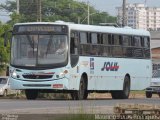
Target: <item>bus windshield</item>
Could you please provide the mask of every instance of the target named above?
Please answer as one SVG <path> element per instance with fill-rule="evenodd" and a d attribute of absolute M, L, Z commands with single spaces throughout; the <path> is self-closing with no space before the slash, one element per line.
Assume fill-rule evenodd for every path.
<path fill-rule="evenodd" d="M 67 35 L 59 34 L 60 35 L 50 34 L 45 35 L 37 34 L 16 34 L 12 36 L 11 55 L 11 64 L 17 66 L 26 66 L 30 67 L 35 66 L 43 66 L 47 67 L 47 66 L 59 64 L 64 63 L 67 59 Z"/>

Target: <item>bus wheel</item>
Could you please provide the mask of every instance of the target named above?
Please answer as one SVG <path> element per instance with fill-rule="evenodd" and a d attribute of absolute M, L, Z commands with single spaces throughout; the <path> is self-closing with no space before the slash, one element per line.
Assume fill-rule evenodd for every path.
<path fill-rule="evenodd" d="M 151 98 L 152 97 L 152 93 L 150 92 L 146 92 L 146 98 Z"/>
<path fill-rule="evenodd" d="M 78 91 L 73 91 L 75 92 L 70 93 L 72 100 L 78 100 Z"/>
<path fill-rule="evenodd" d="M 73 100 L 80 100 L 87 99 L 88 95 L 87 88 L 87 84 L 83 76 L 82 76 L 80 81 L 79 90 L 80 91 L 75 91 L 71 93 L 71 96 Z"/>
<path fill-rule="evenodd" d="M 125 76 L 123 88 L 122 95 L 122 99 L 128 99 L 129 98 L 130 90 L 130 78 L 127 76 Z"/>
<path fill-rule="evenodd" d="M 87 99 L 88 95 L 87 88 L 87 84 L 83 76 L 82 75 L 80 82 L 78 94 L 78 99 L 80 100 Z"/>
<path fill-rule="evenodd" d="M 38 94 L 38 90 L 25 90 L 25 94 L 27 99 L 30 100 L 35 100 L 37 98 Z"/>
<path fill-rule="evenodd" d="M 112 91 L 111 94 L 112 98 L 115 99 L 128 99 L 129 98 L 130 90 L 130 80 L 128 76 L 125 76 L 123 87 L 123 90 L 121 91 Z"/>

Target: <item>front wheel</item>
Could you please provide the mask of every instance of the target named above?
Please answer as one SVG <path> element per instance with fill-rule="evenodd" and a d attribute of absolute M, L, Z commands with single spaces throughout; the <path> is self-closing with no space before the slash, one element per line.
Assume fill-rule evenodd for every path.
<path fill-rule="evenodd" d="M 25 90 L 25 94 L 27 99 L 30 100 L 35 100 L 38 96 L 38 90 Z"/>
<path fill-rule="evenodd" d="M 87 99 L 88 95 L 87 86 L 87 82 L 86 82 L 84 77 L 81 77 L 79 88 L 79 90 L 77 91 L 72 92 L 71 95 L 72 99 L 75 100 L 82 100 Z"/>

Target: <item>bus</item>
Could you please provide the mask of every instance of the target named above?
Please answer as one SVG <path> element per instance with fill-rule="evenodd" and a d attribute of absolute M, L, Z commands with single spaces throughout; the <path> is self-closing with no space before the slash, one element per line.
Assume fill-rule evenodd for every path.
<path fill-rule="evenodd" d="M 12 31 L 11 46 L 10 68 L 9 72 L 11 83 L 11 89 L 24 90 L 27 99 L 36 99 L 39 93 L 43 92 L 69 93 L 72 99 L 77 100 L 87 99 L 89 93 L 97 92 L 98 93 L 110 92 L 113 99 L 128 99 L 131 90 L 142 90 L 149 86 L 152 74 L 152 70 L 150 46 L 150 32 L 143 30 L 138 30 L 127 27 L 121 28 L 109 26 L 84 25 L 80 24 L 69 23 L 61 21 L 55 22 L 42 22 L 20 23 L 15 24 Z M 7 36 L 5 39 L 5 46 L 7 42 Z"/>

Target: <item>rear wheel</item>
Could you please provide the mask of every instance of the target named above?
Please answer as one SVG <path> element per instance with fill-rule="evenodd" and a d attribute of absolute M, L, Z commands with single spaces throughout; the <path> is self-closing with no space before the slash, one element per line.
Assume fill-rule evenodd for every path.
<path fill-rule="evenodd" d="M 152 93 L 150 92 L 146 92 L 146 98 L 151 98 L 152 97 Z"/>
<path fill-rule="evenodd" d="M 124 79 L 123 90 L 121 91 L 112 91 L 111 94 L 112 98 L 115 99 L 128 99 L 129 98 L 130 90 L 130 78 L 127 76 L 126 75 Z"/>
<path fill-rule="evenodd" d="M 37 98 L 38 94 L 38 90 L 25 90 L 25 94 L 27 99 L 30 100 L 35 100 Z"/>
<path fill-rule="evenodd" d="M 84 77 L 81 77 L 79 88 L 79 91 L 75 91 L 71 93 L 71 96 L 73 100 L 80 100 L 87 99 L 88 95 L 87 88 L 87 83 Z"/>

